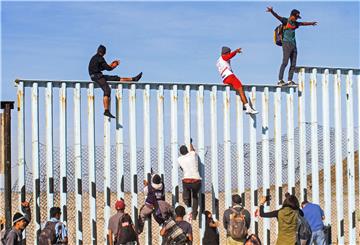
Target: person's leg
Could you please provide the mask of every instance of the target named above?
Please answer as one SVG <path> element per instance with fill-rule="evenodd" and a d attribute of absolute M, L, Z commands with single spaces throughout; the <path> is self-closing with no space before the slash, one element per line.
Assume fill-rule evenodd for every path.
<path fill-rule="evenodd" d="M 292 81 L 293 80 L 293 76 L 295 71 L 297 58 L 297 50 L 296 46 L 293 46 L 292 44 L 290 55 L 290 67 L 288 77 L 288 82 Z"/>
<path fill-rule="evenodd" d="M 326 243 L 325 235 L 323 230 L 320 230 L 315 232 L 316 233 L 316 237 L 315 237 L 314 241 L 316 245 L 325 245 Z"/>
<path fill-rule="evenodd" d="M 191 207 L 191 191 L 189 187 L 189 184 L 183 182 L 183 201 L 184 203 L 188 208 Z"/>
<path fill-rule="evenodd" d="M 243 86 L 240 86 L 237 90 L 238 93 L 243 104 L 244 105 L 248 103 L 248 101 L 245 95 L 245 93 L 243 89 Z"/>
<path fill-rule="evenodd" d="M 191 188 L 192 194 L 192 217 L 195 221 L 198 213 L 198 205 L 199 193 L 201 189 L 201 182 L 197 182 L 199 183 L 195 183 L 191 184 L 192 190 Z"/>
<path fill-rule="evenodd" d="M 282 63 L 280 67 L 279 74 L 278 79 L 279 77 L 279 81 L 283 80 L 284 71 L 288 63 L 289 57 L 290 57 L 289 46 L 290 44 L 286 42 L 283 42 L 282 48 L 283 52 L 283 56 Z"/>
<path fill-rule="evenodd" d="M 106 76 L 104 76 L 96 80 L 96 82 L 100 87 L 103 91 L 104 92 L 103 96 L 104 114 L 106 116 L 110 116 L 108 117 L 114 118 L 113 114 L 112 116 L 109 110 L 110 107 L 111 89 L 108 83 L 107 82 Z"/>
<path fill-rule="evenodd" d="M 145 205 L 142 205 L 144 206 L 140 209 L 140 213 L 138 221 L 138 231 L 141 233 L 143 231 L 145 220 L 150 217 L 153 211 L 154 210 Z"/>
<path fill-rule="evenodd" d="M 119 81 L 123 82 L 138 81 L 140 80 L 142 76 L 142 72 L 140 73 L 134 77 L 126 77 L 112 76 L 108 76 L 106 75 L 108 81 Z"/>

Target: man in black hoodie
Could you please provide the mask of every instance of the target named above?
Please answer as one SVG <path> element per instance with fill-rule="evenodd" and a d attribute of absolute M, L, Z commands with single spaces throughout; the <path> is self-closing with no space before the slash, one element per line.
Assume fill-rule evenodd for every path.
<path fill-rule="evenodd" d="M 106 53 L 106 46 L 100 45 L 97 50 L 97 52 L 91 59 L 89 63 L 88 69 L 91 80 L 97 83 L 101 88 L 104 92 L 104 97 L 103 101 L 105 112 L 104 110 L 104 115 L 112 118 L 116 118 L 110 113 L 109 109 L 111 89 L 107 81 L 120 81 L 124 82 L 137 81 L 142 77 L 142 72 L 136 76 L 131 78 L 122 78 L 118 76 L 103 75 L 102 71 L 105 70 L 110 71 L 117 67 L 121 62 L 118 60 L 113 61 L 110 65 L 105 61 L 104 56 Z"/>

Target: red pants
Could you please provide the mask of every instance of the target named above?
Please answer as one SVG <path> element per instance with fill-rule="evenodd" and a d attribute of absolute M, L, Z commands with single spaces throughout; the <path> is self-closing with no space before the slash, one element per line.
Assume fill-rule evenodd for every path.
<path fill-rule="evenodd" d="M 226 79 L 222 82 L 225 84 L 227 84 L 231 86 L 236 90 L 237 90 L 242 87 L 242 84 L 240 80 L 233 74 L 225 78 Z"/>

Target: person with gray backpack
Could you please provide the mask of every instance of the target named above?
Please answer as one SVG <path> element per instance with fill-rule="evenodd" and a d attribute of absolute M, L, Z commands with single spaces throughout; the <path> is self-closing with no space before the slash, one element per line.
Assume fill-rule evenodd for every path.
<path fill-rule="evenodd" d="M 247 240 L 248 230 L 250 226 L 251 218 L 249 211 L 244 208 L 242 204 L 242 198 L 237 194 L 232 195 L 232 206 L 225 211 L 223 217 L 223 223 L 224 227 L 227 232 L 226 244 L 229 245 L 243 244 Z"/>
<path fill-rule="evenodd" d="M 61 213 L 61 208 L 59 207 L 52 207 L 50 210 L 50 220 L 46 222 L 45 227 L 41 230 L 39 238 L 39 245 L 60 244 L 68 244 L 68 233 L 65 224 L 60 221 Z"/>

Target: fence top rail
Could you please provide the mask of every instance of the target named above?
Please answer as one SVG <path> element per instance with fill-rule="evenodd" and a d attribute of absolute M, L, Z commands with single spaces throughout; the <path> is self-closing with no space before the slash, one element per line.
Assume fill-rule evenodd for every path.
<path fill-rule="evenodd" d="M 117 88 L 117 85 L 121 84 L 125 88 L 129 88 L 133 84 L 135 84 L 137 89 L 144 89 L 146 85 L 150 85 L 150 89 L 158 89 L 159 86 L 163 86 L 164 89 L 172 89 L 175 84 L 178 90 L 184 90 L 186 86 L 190 86 L 190 89 L 197 90 L 199 86 L 203 86 L 204 90 L 211 90 L 215 86 L 219 91 L 224 90 L 228 86 L 221 83 L 207 83 L 203 82 L 195 83 L 169 82 L 148 82 L 144 81 L 133 83 L 134 82 L 126 82 L 108 81 L 109 85 L 113 88 Z M 48 82 L 52 83 L 52 86 L 60 88 L 63 83 L 65 83 L 67 88 L 68 87 L 74 88 L 76 83 L 77 84 L 79 83 L 81 88 L 88 88 L 90 83 L 94 83 L 94 88 L 100 88 L 97 84 L 91 81 L 85 80 L 42 80 L 20 79 L 15 79 L 15 86 L 22 82 L 24 87 L 32 87 L 33 83 L 37 83 L 39 87 L 46 87 Z M 267 88 L 271 91 L 276 91 L 277 87 L 282 89 L 280 90 L 287 91 L 291 88 L 295 88 L 293 89 L 296 90 L 296 86 L 288 87 L 285 86 L 281 87 L 274 84 L 265 84 L 261 85 L 257 84 L 251 85 L 247 85 L 243 85 L 245 91 L 251 91 L 252 88 L 255 87 L 257 91 L 264 91 L 265 88 Z"/>
<path fill-rule="evenodd" d="M 299 73 L 301 69 L 305 69 L 305 73 L 312 73 L 313 69 L 317 69 L 317 73 L 324 73 L 326 69 L 327 71 L 328 69 L 329 74 L 336 74 L 339 69 L 340 71 L 340 73 L 343 74 L 347 75 L 349 71 L 353 71 L 354 76 L 355 75 L 359 75 L 360 73 L 360 68 L 352 68 L 328 67 L 319 67 L 301 66 L 297 66 L 295 70 L 296 73 Z"/>

